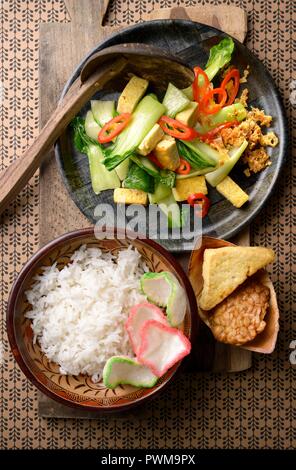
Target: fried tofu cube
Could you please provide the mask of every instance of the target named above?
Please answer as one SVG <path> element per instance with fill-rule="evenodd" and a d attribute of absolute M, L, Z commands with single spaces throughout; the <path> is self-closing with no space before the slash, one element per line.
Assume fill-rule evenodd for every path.
<path fill-rule="evenodd" d="M 145 137 L 141 143 L 138 148 L 138 153 L 144 156 L 148 155 L 153 150 L 160 140 L 164 137 L 164 133 L 162 129 L 159 124 L 156 123 L 148 133 Z"/>
<path fill-rule="evenodd" d="M 148 200 L 148 195 L 144 191 L 135 189 L 120 188 L 116 188 L 114 191 L 114 202 L 116 203 L 129 204 L 137 204 L 146 205 Z"/>
<path fill-rule="evenodd" d="M 180 159 L 175 139 L 169 135 L 165 135 L 156 146 L 154 150 L 155 155 L 163 167 L 163 168 L 168 169 L 174 171 L 179 167 L 180 163 Z"/>
<path fill-rule="evenodd" d="M 194 193 L 202 193 L 206 195 L 208 191 L 207 192 L 207 187 L 205 178 L 202 174 L 202 176 L 195 176 L 187 178 L 181 179 L 176 178 L 176 186 L 172 190 L 174 197 L 176 201 L 183 201 L 187 200 L 190 195 Z"/>
<path fill-rule="evenodd" d="M 136 107 L 138 103 L 144 95 L 148 87 L 149 81 L 136 76 L 133 76 L 129 81 L 119 97 L 118 102 L 117 109 L 118 113 L 132 113 Z"/>
<path fill-rule="evenodd" d="M 175 117 L 175 119 L 190 127 L 194 127 L 197 121 L 197 103 L 195 102 L 190 102 L 190 104 L 182 111 L 178 113 Z"/>
<path fill-rule="evenodd" d="M 228 175 L 223 181 L 216 186 L 216 188 L 220 194 L 221 194 L 232 203 L 235 207 L 239 208 L 248 201 L 249 197 L 247 193 L 245 193 Z"/>

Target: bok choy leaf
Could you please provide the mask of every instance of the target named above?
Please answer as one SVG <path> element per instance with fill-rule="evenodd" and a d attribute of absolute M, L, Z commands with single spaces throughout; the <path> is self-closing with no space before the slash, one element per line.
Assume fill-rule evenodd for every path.
<path fill-rule="evenodd" d="M 102 163 L 104 156 L 103 151 L 99 143 L 94 140 L 87 135 L 85 129 L 85 121 L 80 117 L 75 117 L 71 123 L 74 133 L 74 137 L 73 139 L 75 148 L 80 152 L 86 154 L 88 158 L 90 174 L 93 191 L 97 194 L 101 191 L 120 187 L 120 180 L 114 171 L 108 171 Z"/>
<path fill-rule="evenodd" d="M 162 184 L 166 185 L 167 187 L 172 188 L 175 186 L 176 173 L 170 170 L 167 170 L 163 169 L 165 170 L 160 170 L 160 175 L 158 181 Z"/>
<path fill-rule="evenodd" d="M 215 187 L 225 179 L 228 175 L 234 166 L 238 161 L 246 149 L 248 145 L 247 140 L 244 140 L 240 147 L 234 148 L 229 152 L 230 157 L 229 160 L 225 161 L 222 166 L 221 166 L 214 171 L 206 175 L 206 180 L 211 186 Z"/>
<path fill-rule="evenodd" d="M 228 37 L 222 39 L 219 43 L 211 48 L 209 58 L 204 70 L 208 77 L 211 82 L 213 79 L 222 68 L 230 62 L 231 58 L 234 48 L 234 43 L 232 38 Z M 193 96 L 192 85 L 182 90 L 183 94 L 184 94 L 191 100 L 193 100 Z M 201 82 L 203 80 L 201 76 L 200 78 Z"/>
<path fill-rule="evenodd" d="M 221 69 L 230 62 L 231 58 L 234 48 L 234 43 L 232 37 L 225 37 L 216 45 L 211 48 L 209 58 L 205 68 L 205 72 L 210 80 L 211 82 L 215 76 L 219 71 Z"/>
<path fill-rule="evenodd" d="M 179 153 L 184 159 L 188 161 L 193 169 L 199 170 L 202 172 L 199 174 L 204 174 L 215 169 L 219 161 L 219 153 L 215 151 L 212 147 L 202 142 L 196 140 L 192 141 L 183 141 L 177 140 L 177 145 Z"/>
<path fill-rule="evenodd" d="M 141 190 L 148 193 L 154 193 L 154 178 L 150 175 L 143 169 L 139 167 L 136 163 L 130 162 L 127 176 L 124 181 L 123 184 L 124 187 L 130 189 L 136 189 Z"/>
<path fill-rule="evenodd" d="M 72 120 L 71 124 L 74 134 L 73 140 L 75 148 L 80 152 L 86 154 L 87 152 L 88 146 L 92 144 L 95 144 L 99 146 L 99 143 L 87 135 L 86 131 L 85 130 L 85 120 L 79 116 L 77 116 Z"/>
<path fill-rule="evenodd" d="M 150 175 L 157 181 L 165 185 L 170 188 L 173 188 L 175 184 L 175 180 L 176 176 L 175 172 L 168 170 L 162 169 L 164 170 L 159 170 L 154 163 L 149 160 L 148 158 L 144 157 L 140 157 L 136 155 L 132 155 L 131 160 Z"/>
<path fill-rule="evenodd" d="M 104 164 L 108 170 L 112 170 L 118 166 L 122 162 L 131 156 L 147 134 L 165 112 L 165 106 L 147 94 L 140 102 L 136 108 L 128 125 L 119 135 L 113 145 L 105 150 L 105 155 Z"/>
<path fill-rule="evenodd" d="M 203 118 L 202 125 L 196 125 L 196 130 L 201 133 L 204 133 L 226 122 L 236 121 L 240 122 L 244 120 L 247 116 L 247 111 L 244 106 L 240 103 L 235 103 L 225 107 L 221 109 L 215 114 L 206 116 Z"/>
<path fill-rule="evenodd" d="M 173 118 L 177 115 L 176 114 L 185 109 L 189 105 L 190 101 L 183 92 L 176 87 L 171 83 L 169 83 L 166 93 L 163 100 L 163 104 L 166 109 L 166 115 Z"/>

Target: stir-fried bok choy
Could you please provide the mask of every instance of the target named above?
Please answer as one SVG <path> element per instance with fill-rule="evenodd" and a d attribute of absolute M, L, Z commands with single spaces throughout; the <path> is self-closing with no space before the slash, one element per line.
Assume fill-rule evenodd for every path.
<path fill-rule="evenodd" d="M 241 83 L 247 83 L 248 68 L 243 72 L 230 63 L 235 44 L 230 37 L 225 37 L 209 50 L 209 57 L 204 69 L 199 64 L 193 68 L 194 80 L 190 87 L 180 89 L 168 80 L 166 92 L 159 97 L 157 88 L 151 89 L 147 78 L 133 75 L 124 88 L 117 101 L 91 100 L 91 108 L 84 119 L 77 117 L 72 123 L 75 147 L 88 156 L 91 181 L 94 192 L 98 193 L 105 189 L 114 189 L 114 202 L 129 204 L 158 204 L 168 219 L 169 227 L 180 227 L 192 212 L 206 218 L 211 206 L 207 183 L 236 207 L 240 207 L 248 200 L 248 196 L 230 177 L 231 170 L 240 161 L 245 165 L 244 172 L 246 177 L 265 168 L 270 162 L 265 146 L 277 146 L 278 138 L 273 132 L 263 134 L 262 127 L 270 125 L 272 117 L 265 115 L 263 110 L 255 108 L 248 109 L 248 88 L 239 96 Z M 188 202 L 188 206 L 180 207 L 181 202 Z M 198 206 L 198 210 L 187 209 Z"/>
<path fill-rule="evenodd" d="M 74 134 L 74 143 L 75 147 L 79 152 L 84 153 L 88 156 L 91 181 L 93 190 L 95 194 L 99 194 L 102 190 L 114 189 L 120 187 L 120 181 L 115 171 L 108 171 L 102 162 L 104 158 L 103 150 L 99 144 L 93 139 L 88 136 L 85 129 L 85 122 L 81 117 L 77 117 L 72 121 L 72 125 Z"/>
<path fill-rule="evenodd" d="M 141 142 L 159 119 L 165 111 L 164 105 L 160 103 L 150 96 L 145 96 L 140 102 L 132 115 L 132 119 L 126 128 L 121 132 L 112 146 L 105 150 L 105 155 L 104 164 L 108 170 L 112 170 L 134 153 Z"/>

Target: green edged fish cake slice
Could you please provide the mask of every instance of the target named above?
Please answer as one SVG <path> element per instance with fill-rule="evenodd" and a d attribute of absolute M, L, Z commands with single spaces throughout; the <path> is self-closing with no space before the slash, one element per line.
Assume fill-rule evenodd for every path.
<path fill-rule="evenodd" d="M 116 388 L 119 385 L 131 385 L 140 388 L 150 388 L 156 385 L 158 378 L 149 368 L 133 359 L 122 356 L 113 356 L 106 361 L 103 372 L 103 382 L 106 387 L 112 389 Z"/>
<path fill-rule="evenodd" d="M 187 300 L 186 297 L 186 293 L 184 289 L 176 278 L 172 273 L 163 271 L 165 272 L 157 273 L 148 272 L 143 275 L 140 282 L 142 291 L 149 301 L 161 307 L 165 307 L 167 316 L 170 324 L 175 327 L 179 325 L 183 322 L 185 316 Z"/>

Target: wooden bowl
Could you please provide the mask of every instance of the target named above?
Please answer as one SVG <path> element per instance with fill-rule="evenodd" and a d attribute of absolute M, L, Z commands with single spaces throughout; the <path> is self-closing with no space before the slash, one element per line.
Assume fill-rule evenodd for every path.
<path fill-rule="evenodd" d="M 13 354 L 20 367 L 29 380 L 45 394 L 59 402 L 73 407 L 102 412 L 125 410 L 145 402 L 159 393 L 173 378 L 180 365 L 180 362 L 174 365 L 159 381 L 156 386 L 150 389 L 142 389 L 129 386 L 118 386 L 115 390 L 108 389 L 101 383 L 94 384 L 87 375 L 71 376 L 60 374 L 58 365 L 49 361 L 41 350 L 38 344 L 33 344 L 32 337 L 31 321 L 25 318 L 25 314 L 32 308 L 26 299 L 25 292 L 32 285 L 34 276 L 42 273 L 42 267 L 50 266 L 56 261 L 59 270 L 69 263 L 71 255 L 82 245 L 99 247 L 104 252 L 109 251 L 115 253 L 132 245 L 138 249 L 151 271 L 160 272 L 165 270 L 174 273 L 187 293 L 187 309 L 183 327 L 184 334 L 193 342 L 198 326 L 198 317 L 195 297 L 189 281 L 183 270 L 174 258 L 163 248 L 153 241 L 144 239 L 135 239 L 135 235 L 130 232 L 123 238 L 119 230 L 115 231 L 114 238 L 110 239 L 104 238 L 99 240 L 95 237 L 93 228 L 87 228 L 64 234 L 39 250 L 26 264 L 18 276 L 11 290 L 7 310 L 7 327 L 9 340 Z"/>
<path fill-rule="evenodd" d="M 270 289 L 270 305 L 267 313 L 265 317 L 266 325 L 265 329 L 251 341 L 248 342 L 241 346 L 241 348 L 260 353 L 272 353 L 275 348 L 279 327 L 279 312 L 276 295 L 272 282 L 266 270 L 263 269 L 254 275 L 261 283 Z M 203 278 L 202 273 L 203 257 L 205 249 L 211 248 L 212 249 L 228 246 L 234 246 L 234 244 L 227 241 L 210 237 L 202 237 L 201 243 L 199 248 L 193 250 L 190 257 L 188 270 L 190 279 L 197 301 L 203 287 Z M 198 312 L 200 317 L 207 325 L 210 329 L 209 315 L 209 311 L 205 311 L 198 307 Z"/>

